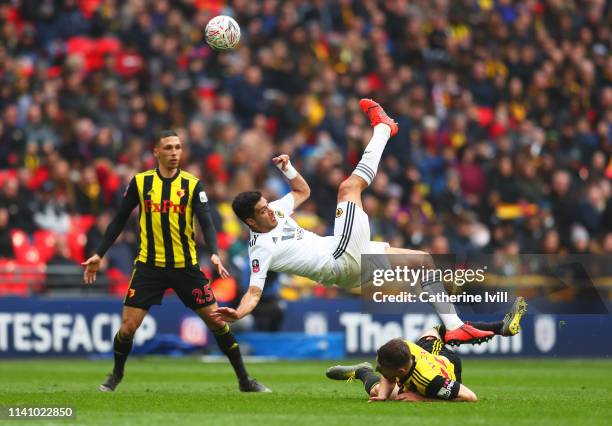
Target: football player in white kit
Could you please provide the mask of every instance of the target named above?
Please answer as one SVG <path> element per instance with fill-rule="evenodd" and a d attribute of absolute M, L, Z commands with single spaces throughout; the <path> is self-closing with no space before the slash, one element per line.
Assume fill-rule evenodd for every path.
<path fill-rule="evenodd" d="M 276 201 L 268 202 L 259 191 L 242 192 L 234 200 L 232 206 L 235 213 L 250 228 L 249 254 L 251 271 L 249 288 L 237 309 L 220 307 L 213 314 L 229 322 L 235 321 L 252 312 L 260 299 L 268 270 L 303 276 L 326 285 L 336 285 L 344 287 L 355 287 L 361 284 L 361 254 L 409 255 L 404 257 L 412 267 L 435 268 L 432 257 L 425 252 L 391 247 L 387 243 L 371 241 L 368 215 L 362 210 L 361 193 L 373 182 L 383 150 L 389 138 L 397 133 L 399 125 L 387 115 L 379 104 L 369 99 L 361 99 L 360 106 L 369 119 L 374 130 L 373 135 L 353 173 L 339 185 L 333 236 L 321 236 L 300 228 L 291 216 L 295 209 L 309 197 L 310 189 L 307 183 L 291 164 L 288 155 L 276 156 L 273 161 L 290 182 L 291 192 Z M 441 335 L 448 344 L 480 343 L 493 337 L 493 332 L 481 330 L 461 321 L 451 303 L 430 302 L 444 324 Z M 430 281 L 421 283 L 422 289 L 432 293 L 445 292 L 441 282 Z"/>

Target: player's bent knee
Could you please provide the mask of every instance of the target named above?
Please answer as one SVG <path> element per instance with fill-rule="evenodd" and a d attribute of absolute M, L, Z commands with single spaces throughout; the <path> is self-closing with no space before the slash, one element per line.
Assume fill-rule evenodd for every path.
<path fill-rule="evenodd" d="M 124 319 L 122 322 L 121 326 L 119 331 L 122 336 L 127 337 L 133 337 L 139 327 L 140 323 L 139 321 L 132 320 L 128 319 Z"/>
<path fill-rule="evenodd" d="M 432 255 L 426 252 L 422 251 L 418 251 L 417 254 L 419 261 L 420 265 L 421 265 L 427 269 L 434 269 L 435 267 L 435 262 Z"/>
<path fill-rule="evenodd" d="M 338 201 L 345 201 L 350 199 L 355 196 L 360 194 L 362 189 L 360 182 L 353 178 L 354 177 L 350 177 L 343 181 L 340 185 L 338 191 Z"/>

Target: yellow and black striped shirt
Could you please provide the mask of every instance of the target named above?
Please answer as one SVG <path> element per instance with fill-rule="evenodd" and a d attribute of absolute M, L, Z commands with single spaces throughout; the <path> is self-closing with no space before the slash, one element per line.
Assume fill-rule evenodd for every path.
<path fill-rule="evenodd" d="M 136 205 L 140 205 L 139 223 L 140 227 L 140 248 L 136 260 L 154 266 L 180 268 L 197 264 L 197 258 L 193 216 L 197 216 L 205 236 L 206 241 L 214 254 L 217 250 L 216 245 L 216 237 L 208 209 L 207 198 L 203 185 L 195 176 L 179 169 L 172 178 L 163 178 L 157 168 L 137 174 L 131 181 L 126 190 L 118 213 L 106 233 L 97 253 L 102 256 L 120 233 L 130 213 Z"/>
<path fill-rule="evenodd" d="M 415 361 L 411 369 L 404 379 L 398 382 L 401 390 L 411 390 L 429 398 L 452 399 L 456 397 L 459 389 L 459 383 L 455 374 L 454 364 L 445 357 L 439 354 L 441 346 L 437 347 L 435 344 L 431 353 L 411 342 L 405 341 Z M 438 345 L 443 345 L 441 339 Z"/>

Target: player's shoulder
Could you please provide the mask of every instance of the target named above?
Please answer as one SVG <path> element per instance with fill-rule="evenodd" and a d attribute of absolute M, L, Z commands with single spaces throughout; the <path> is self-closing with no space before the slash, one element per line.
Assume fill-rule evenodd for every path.
<path fill-rule="evenodd" d="M 138 173 L 133 177 L 135 178 L 147 176 L 154 175 L 156 174 L 156 169 L 150 169 Z"/>
<path fill-rule="evenodd" d="M 179 174 L 181 178 L 182 178 L 193 181 L 198 182 L 200 181 L 200 179 L 194 175 L 188 172 L 181 169 Z"/>
<path fill-rule="evenodd" d="M 427 352 L 424 348 L 413 342 L 405 340 L 404 342 L 405 342 L 409 349 L 412 354 L 418 357 L 422 355 Z"/>
<path fill-rule="evenodd" d="M 252 233 L 249 240 L 249 252 L 257 251 L 272 252 L 272 246 L 270 242 L 270 236 L 266 234 Z"/>

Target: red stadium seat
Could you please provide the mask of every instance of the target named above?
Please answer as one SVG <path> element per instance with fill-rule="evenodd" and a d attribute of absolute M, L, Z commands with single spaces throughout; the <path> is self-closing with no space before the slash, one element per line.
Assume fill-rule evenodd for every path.
<path fill-rule="evenodd" d="M 26 247 L 30 245 L 28 236 L 25 232 L 19 229 L 15 229 L 11 231 L 11 238 L 14 250 L 15 249 L 19 249 L 25 246 Z"/>
<path fill-rule="evenodd" d="M 232 236 L 222 231 L 221 231 L 217 233 L 218 247 L 223 250 L 227 250 L 233 244 L 234 240 Z"/>
<path fill-rule="evenodd" d="M 11 232 L 11 238 L 16 261 L 29 264 L 41 262 L 41 258 L 40 254 L 36 246 L 31 244 L 28 235 L 21 230 L 16 229 Z"/>
<path fill-rule="evenodd" d="M 94 42 L 90 38 L 84 37 L 72 37 L 67 40 L 66 45 L 66 49 L 68 54 L 80 54 L 85 56 L 94 50 Z"/>
<path fill-rule="evenodd" d="M 40 260 L 44 262 L 48 262 L 53 256 L 55 252 L 55 248 L 57 237 L 55 233 L 51 231 L 43 230 L 38 230 L 33 234 L 34 245 L 38 251 L 40 255 Z"/>
<path fill-rule="evenodd" d="M 130 277 L 122 272 L 116 268 L 110 268 L 106 273 L 108 277 L 109 281 L 109 288 L 108 286 L 109 293 L 119 297 L 123 297 L 126 293 L 129 286 Z"/>
<path fill-rule="evenodd" d="M 96 9 L 100 6 L 101 0 L 78 0 L 78 6 L 81 11 L 85 17 L 87 19 L 91 19 L 92 16 Z"/>
<path fill-rule="evenodd" d="M 16 259 L 20 262 L 29 263 L 35 263 L 40 261 L 40 255 L 36 247 L 30 243 L 29 238 L 27 234 L 21 230 L 16 229 L 11 232 L 11 236 L 14 254 Z"/>
<path fill-rule="evenodd" d="M 87 233 L 94 223 L 95 223 L 96 219 L 94 215 L 71 215 L 70 220 L 70 227 L 69 234 L 78 233 Z"/>
<path fill-rule="evenodd" d="M 0 188 L 3 187 L 6 182 L 11 178 L 13 178 L 17 176 L 17 170 L 15 169 L 10 169 L 6 170 L 0 170 Z"/>
<path fill-rule="evenodd" d="M 38 292 L 42 289 L 45 278 L 45 264 L 41 262 L 35 263 L 22 263 L 9 259 L 0 259 L 0 296 L 25 296 L 29 295 L 31 291 Z"/>
<path fill-rule="evenodd" d="M 76 262 L 80 263 L 85 260 L 85 247 L 87 239 L 84 232 L 75 231 L 71 231 L 66 235 L 67 242 L 70 252 L 70 258 Z"/>

